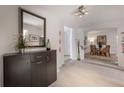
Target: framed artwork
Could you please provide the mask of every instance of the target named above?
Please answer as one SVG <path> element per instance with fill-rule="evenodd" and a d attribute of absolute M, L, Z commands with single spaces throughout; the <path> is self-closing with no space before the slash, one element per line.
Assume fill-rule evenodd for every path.
<path fill-rule="evenodd" d="M 107 41 L 107 39 L 106 35 L 100 35 L 98 36 L 97 37 L 97 44 L 101 43 L 102 45 L 106 45 Z"/>
<path fill-rule="evenodd" d="M 39 36 L 38 35 L 30 34 L 29 37 L 29 41 L 34 42 L 38 42 L 39 40 Z"/>
<path fill-rule="evenodd" d="M 124 42 L 124 32 L 121 32 L 121 42 Z"/>
<path fill-rule="evenodd" d="M 121 41 L 122 53 L 124 53 L 124 32 L 121 32 Z"/>

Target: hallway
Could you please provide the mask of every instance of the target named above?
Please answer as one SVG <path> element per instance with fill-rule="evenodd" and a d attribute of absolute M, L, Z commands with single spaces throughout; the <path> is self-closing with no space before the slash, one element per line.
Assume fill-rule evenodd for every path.
<path fill-rule="evenodd" d="M 117 70 L 117 69 L 104 66 L 95 64 L 88 62 L 87 61 L 89 60 L 83 60 L 83 62 L 71 61 L 72 60 L 68 61 L 67 61 L 60 70 L 60 72 L 58 74 L 58 78 L 56 82 L 49 86 L 52 87 L 86 87 L 84 86 L 89 87 L 93 87 L 91 86 L 98 87 L 117 87 L 124 86 L 124 82 L 121 81 L 124 81 L 124 71 L 122 70 Z"/>

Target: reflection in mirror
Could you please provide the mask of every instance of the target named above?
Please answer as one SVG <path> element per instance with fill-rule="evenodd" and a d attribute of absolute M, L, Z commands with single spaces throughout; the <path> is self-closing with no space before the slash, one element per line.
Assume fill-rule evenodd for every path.
<path fill-rule="evenodd" d="M 28 47 L 45 47 L 45 29 L 46 23 L 45 25 L 46 19 L 40 16 L 33 13 L 27 11 L 20 8 L 21 12 L 20 10 L 21 15 L 20 18 L 21 18 L 21 22 L 20 24 L 21 30 L 20 30 L 22 34 L 24 39 L 25 39 L 26 45 Z"/>
<path fill-rule="evenodd" d="M 23 12 L 23 37 L 25 38 L 27 46 L 42 46 L 44 43 L 44 29 L 43 26 L 44 28 L 44 23 L 42 19 L 41 21 L 41 19 L 31 15 L 27 13 Z"/>

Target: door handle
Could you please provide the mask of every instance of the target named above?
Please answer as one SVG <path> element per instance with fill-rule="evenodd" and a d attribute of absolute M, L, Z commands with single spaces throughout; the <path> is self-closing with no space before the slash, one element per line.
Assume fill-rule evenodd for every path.
<path fill-rule="evenodd" d="M 35 63 L 37 64 L 41 64 L 43 62 L 41 61 L 37 62 Z"/>

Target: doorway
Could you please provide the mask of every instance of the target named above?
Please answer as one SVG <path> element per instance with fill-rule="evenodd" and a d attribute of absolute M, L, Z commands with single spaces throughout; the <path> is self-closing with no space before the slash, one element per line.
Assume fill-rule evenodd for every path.
<path fill-rule="evenodd" d="M 105 29 L 101 29 L 89 31 L 88 30 L 85 34 L 86 39 L 85 40 L 85 59 L 95 60 L 96 61 L 94 62 L 99 61 L 100 64 L 101 62 L 107 64 L 105 63 L 113 65 L 118 65 L 117 49 L 117 29 L 115 28 L 107 28 Z M 99 40 L 99 37 L 103 37 L 104 35 L 105 39 L 103 38 L 100 42 L 103 42 L 105 40 L 105 42 L 100 45 Z M 109 50 L 108 51 L 107 46 L 109 46 Z"/>
<path fill-rule="evenodd" d="M 72 28 L 70 28 L 66 26 L 64 26 L 64 60 L 68 60 L 72 58 Z"/>

